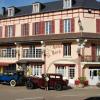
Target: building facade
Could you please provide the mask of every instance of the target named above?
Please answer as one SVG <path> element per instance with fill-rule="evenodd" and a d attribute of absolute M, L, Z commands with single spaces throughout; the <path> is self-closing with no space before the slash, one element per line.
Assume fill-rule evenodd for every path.
<path fill-rule="evenodd" d="M 43 3 L 43 4 L 39 2 L 31 4 L 31 5 L 20 7 L 13 7 L 13 6 L 8 8 L 2 7 L 1 13 L 0 16 L 0 73 L 1 73 L 18 70 L 24 70 L 27 75 L 35 75 L 39 77 L 41 77 L 42 72 L 43 73 L 58 73 L 62 74 L 64 79 L 68 79 L 69 80 L 69 84 L 74 84 L 75 80 L 79 78 L 80 77 L 86 77 L 89 82 L 90 85 L 96 85 L 100 80 L 98 73 L 100 73 L 100 18 L 100 2 L 99 2 L 95 0 L 59 0 L 53 2 Z"/>

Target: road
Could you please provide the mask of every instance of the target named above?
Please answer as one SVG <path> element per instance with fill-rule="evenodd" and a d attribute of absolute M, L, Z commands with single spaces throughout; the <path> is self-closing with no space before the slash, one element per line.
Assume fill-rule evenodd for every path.
<path fill-rule="evenodd" d="M 71 89 L 60 91 L 51 90 L 47 91 L 41 89 L 29 90 L 25 88 L 27 87 L 19 86 L 15 87 L 11 87 L 6 85 L 0 85 L 0 100 L 100 100 L 100 89 L 98 88 L 79 88 Z"/>

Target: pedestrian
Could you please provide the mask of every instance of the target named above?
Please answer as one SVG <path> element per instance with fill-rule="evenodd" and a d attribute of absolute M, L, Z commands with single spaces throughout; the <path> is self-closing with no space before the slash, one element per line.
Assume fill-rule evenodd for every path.
<path fill-rule="evenodd" d="M 47 74 L 45 74 L 45 90 L 48 91 L 48 84 L 49 78 Z"/>

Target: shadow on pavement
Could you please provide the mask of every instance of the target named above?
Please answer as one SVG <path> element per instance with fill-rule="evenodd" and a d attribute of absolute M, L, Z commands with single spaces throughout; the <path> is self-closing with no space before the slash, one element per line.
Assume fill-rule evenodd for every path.
<path fill-rule="evenodd" d="M 100 100 L 100 97 L 90 97 L 85 99 L 83 100 Z"/>

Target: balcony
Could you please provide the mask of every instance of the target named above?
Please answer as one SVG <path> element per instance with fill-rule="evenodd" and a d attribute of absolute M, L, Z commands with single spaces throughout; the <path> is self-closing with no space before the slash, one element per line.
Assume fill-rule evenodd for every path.
<path fill-rule="evenodd" d="M 41 59 L 42 57 L 42 50 L 38 48 L 39 49 L 35 48 L 33 49 L 23 49 L 22 52 L 22 58 L 25 59 L 31 59 L 29 58 L 34 59 Z"/>
<path fill-rule="evenodd" d="M 85 56 L 81 58 L 81 61 L 84 62 L 100 62 L 100 56 L 93 57 L 91 56 Z"/>
<path fill-rule="evenodd" d="M 12 59 L 10 58 L 16 58 L 16 49 L 2 49 L 0 53 L 0 58 L 3 59 L 10 59 L 8 58 Z"/>

